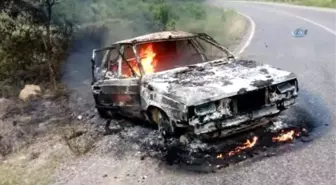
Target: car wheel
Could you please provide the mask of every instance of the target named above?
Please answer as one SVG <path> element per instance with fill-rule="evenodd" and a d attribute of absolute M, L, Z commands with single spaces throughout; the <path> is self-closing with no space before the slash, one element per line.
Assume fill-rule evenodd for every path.
<path fill-rule="evenodd" d="M 151 112 L 151 117 L 153 121 L 157 124 L 158 128 L 158 129 L 160 133 L 164 138 L 168 138 L 173 136 L 174 134 L 174 127 L 170 122 L 168 116 L 162 111 L 158 109 L 152 109 Z"/>
<path fill-rule="evenodd" d="M 108 111 L 102 108 L 97 108 L 98 113 L 101 118 L 105 119 L 109 119 L 111 117 Z"/>

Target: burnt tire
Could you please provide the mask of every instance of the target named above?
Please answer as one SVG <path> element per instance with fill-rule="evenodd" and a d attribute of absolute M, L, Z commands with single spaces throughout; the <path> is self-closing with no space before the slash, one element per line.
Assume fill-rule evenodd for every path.
<path fill-rule="evenodd" d="M 104 119 L 108 119 L 111 118 L 110 114 L 108 113 L 110 112 L 102 108 L 97 108 L 97 111 L 100 117 Z"/>
<path fill-rule="evenodd" d="M 150 110 L 150 115 L 152 122 L 156 123 L 158 127 L 158 129 L 161 135 L 166 139 L 167 139 L 174 136 L 175 130 L 174 126 L 170 123 L 169 117 L 161 110 L 156 108 L 154 108 Z"/>

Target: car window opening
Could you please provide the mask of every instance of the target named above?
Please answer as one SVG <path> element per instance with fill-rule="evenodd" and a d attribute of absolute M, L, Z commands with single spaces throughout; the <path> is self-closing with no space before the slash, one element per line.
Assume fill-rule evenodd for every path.
<path fill-rule="evenodd" d="M 228 56 L 221 49 L 215 46 L 208 42 L 201 39 L 193 39 L 169 40 L 156 42 L 152 42 L 144 43 L 136 45 L 136 51 L 140 61 L 145 74 L 149 74 L 153 73 L 167 70 L 171 69 L 200 63 L 225 57 Z M 138 76 L 142 75 L 132 45 L 124 45 L 123 52 L 119 53 L 121 56 L 122 61 L 121 64 L 121 73 L 120 77 L 125 78 L 129 78 Z M 117 57 L 114 55 L 111 59 L 109 67 L 109 71 L 116 73 L 118 69 Z"/>
<path fill-rule="evenodd" d="M 137 47 L 137 51 L 139 52 L 140 60 L 146 74 L 149 74 L 154 72 L 158 72 L 175 68 L 189 65 L 202 62 L 206 62 L 204 60 L 192 43 L 191 40 L 174 40 L 172 41 L 167 41 L 155 42 L 140 44 Z"/>
<path fill-rule="evenodd" d="M 121 68 L 122 74 L 121 76 L 125 78 L 133 77 L 135 75 L 133 74 L 134 72 L 136 76 L 141 76 L 140 69 L 138 63 L 136 59 L 135 54 L 131 45 L 127 45 L 129 46 L 124 46 L 124 49 L 122 63 Z"/>

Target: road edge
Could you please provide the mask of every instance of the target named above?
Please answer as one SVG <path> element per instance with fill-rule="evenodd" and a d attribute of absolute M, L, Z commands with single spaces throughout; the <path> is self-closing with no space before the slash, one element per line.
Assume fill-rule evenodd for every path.
<path fill-rule="evenodd" d="M 246 32 L 238 45 L 234 50 L 233 53 L 239 57 L 241 57 L 240 56 L 250 44 L 253 38 L 255 33 L 256 25 L 253 19 L 249 16 L 243 13 L 236 11 L 239 15 L 243 16 L 247 21 L 247 28 Z"/>
<path fill-rule="evenodd" d="M 256 24 L 255 23 L 253 19 L 249 16 L 243 13 L 236 11 L 236 13 L 243 17 L 244 20 L 245 18 L 246 26 L 246 27 L 243 33 L 241 38 L 240 38 L 238 43 L 236 43 L 234 48 L 232 48 L 232 53 L 238 58 L 240 58 L 241 55 L 249 45 L 250 45 L 255 33 Z"/>

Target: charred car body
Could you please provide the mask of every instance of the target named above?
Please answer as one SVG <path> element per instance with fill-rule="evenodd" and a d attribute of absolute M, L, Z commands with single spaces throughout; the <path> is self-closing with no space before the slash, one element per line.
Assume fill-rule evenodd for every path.
<path fill-rule="evenodd" d="M 269 116 L 275 115 L 293 105 L 298 92 L 298 83 L 295 74 L 252 61 L 236 59 L 226 48 L 222 46 L 207 34 L 195 34 L 178 31 L 172 32 L 159 32 L 141 36 L 132 39 L 116 42 L 110 47 L 94 50 L 92 58 L 92 88 L 97 110 L 102 117 L 107 118 L 114 113 L 119 113 L 131 117 L 136 117 L 157 125 L 163 136 L 173 135 L 179 128 L 195 136 L 202 136 L 210 138 L 230 135 L 265 124 L 262 119 Z"/>

